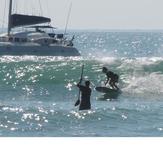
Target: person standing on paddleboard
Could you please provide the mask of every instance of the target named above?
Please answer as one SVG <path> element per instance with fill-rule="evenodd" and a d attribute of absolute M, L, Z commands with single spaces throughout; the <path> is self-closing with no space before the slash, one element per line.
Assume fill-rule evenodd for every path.
<path fill-rule="evenodd" d="M 117 85 L 115 84 L 118 83 L 119 76 L 111 71 L 110 71 L 105 67 L 103 67 L 102 70 L 102 72 L 106 74 L 107 78 L 107 82 L 106 80 L 105 85 L 109 82 L 109 84 L 112 88 L 113 89 L 119 90 L 117 89 L 119 89 Z"/>
<path fill-rule="evenodd" d="M 80 103 L 79 110 L 87 110 L 91 109 L 91 104 L 90 100 L 91 94 L 90 81 L 85 81 L 85 85 L 86 86 L 82 85 L 81 86 L 82 78 L 79 83 L 78 82 L 77 87 L 80 89 L 81 93 L 81 98 Z"/>

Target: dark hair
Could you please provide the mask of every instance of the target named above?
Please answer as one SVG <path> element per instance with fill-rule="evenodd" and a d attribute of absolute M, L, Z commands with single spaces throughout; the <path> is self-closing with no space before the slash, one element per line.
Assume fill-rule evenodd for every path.
<path fill-rule="evenodd" d="M 90 85 L 90 81 L 85 81 L 85 85 L 88 86 Z"/>
<path fill-rule="evenodd" d="M 103 67 L 102 70 L 104 72 L 108 71 L 109 70 L 105 67 Z"/>

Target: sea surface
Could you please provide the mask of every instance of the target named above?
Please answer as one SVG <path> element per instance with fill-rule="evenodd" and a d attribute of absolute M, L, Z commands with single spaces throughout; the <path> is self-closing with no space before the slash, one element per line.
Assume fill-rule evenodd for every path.
<path fill-rule="evenodd" d="M 0 136 L 3 137 L 145 137 L 158 137 L 163 136 L 163 32 L 159 31 L 72 31 L 71 34 L 75 34 L 74 44 L 81 53 L 81 57 L 54 57 L 48 56 L 44 57 L 30 56 L 0 56 Z M 84 80 L 89 79 L 91 82 L 92 94 L 91 99 L 92 109 L 89 111 L 78 111 L 78 107 L 73 106 L 78 98 L 78 89 L 75 84 L 79 81 L 82 64 L 84 64 Z M 100 86 L 104 84 L 105 76 L 101 71 L 104 65 L 116 73 L 120 76 L 119 86 L 122 92 L 119 96 L 113 97 L 109 97 L 94 90 L 95 86 Z"/>

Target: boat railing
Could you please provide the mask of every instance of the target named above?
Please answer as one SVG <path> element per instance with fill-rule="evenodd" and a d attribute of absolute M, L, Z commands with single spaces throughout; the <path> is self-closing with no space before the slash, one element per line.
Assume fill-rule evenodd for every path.
<path fill-rule="evenodd" d="M 8 42 L 8 37 L 0 37 L 0 42 Z"/>

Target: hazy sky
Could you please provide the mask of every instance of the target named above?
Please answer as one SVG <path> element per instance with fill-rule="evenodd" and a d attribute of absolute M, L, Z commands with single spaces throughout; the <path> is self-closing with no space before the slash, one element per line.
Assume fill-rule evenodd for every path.
<path fill-rule="evenodd" d="M 72 8 L 69 22 L 68 27 L 75 29 L 163 29 L 163 0 L 13 0 L 14 2 L 14 10 L 27 13 L 32 13 L 32 14 L 40 12 L 41 10 L 39 6 L 39 1 L 41 2 L 42 11 L 44 16 L 49 16 L 52 20 L 52 24 L 60 28 L 65 28 L 66 20 L 70 4 L 72 1 Z M 5 6 L 4 2 L 9 0 L 0 0 L 0 24 L 2 24 L 3 17 L 3 13 Z M 7 9 L 6 15 L 8 11 Z"/>

